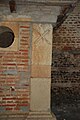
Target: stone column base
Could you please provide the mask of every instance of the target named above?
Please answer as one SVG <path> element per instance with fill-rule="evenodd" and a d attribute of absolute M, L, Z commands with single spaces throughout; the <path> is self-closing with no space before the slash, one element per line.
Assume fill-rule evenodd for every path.
<path fill-rule="evenodd" d="M 56 120 L 56 119 L 55 115 L 50 112 L 30 112 L 26 120 Z"/>

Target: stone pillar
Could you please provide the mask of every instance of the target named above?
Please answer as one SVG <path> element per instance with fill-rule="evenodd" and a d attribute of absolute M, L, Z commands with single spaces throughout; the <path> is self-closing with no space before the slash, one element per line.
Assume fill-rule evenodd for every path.
<path fill-rule="evenodd" d="M 44 112 L 48 112 L 46 113 L 50 112 L 50 106 L 51 90 L 51 69 L 52 53 L 52 25 L 50 24 L 40 24 L 34 23 L 32 29 L 32 53 L 31 70 L 31 90 L 30 95 L 31 93 L 30 104 L 30 110 L 33 112 L 38 112 L 38 114 Z"/>

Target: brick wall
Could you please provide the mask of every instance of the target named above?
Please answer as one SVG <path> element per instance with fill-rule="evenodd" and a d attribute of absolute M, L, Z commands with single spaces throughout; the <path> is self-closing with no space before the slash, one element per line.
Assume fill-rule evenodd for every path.
<path fill-rule="evenodd" d="M 0 51 L 0 113 L 12 111 L 15 112 L 27 112 L 29 108 L 29 89 L 30 73 L 30 66 L 29 68 L 30 60 L 29 54 L 30 48 L 30 24 L 28 23 L 23 23 L 25 24 L 19 23 L 19 49 L 16 51 L 3 51 L 5 50 Z"/>
<path fill-rule="evenodd" d="M 80 81 L 80 4 L 78 4 L 74 10 L 68 17 L 60 27 L 54 32 L 53 37 L 53 52 L 52 69 L 52 87 L 54 90 L 54 92 L 58 93 L 58 95 L 62 94 L 62 92 L 63 90 L 63 94 L 69 95 L 67 94 L 68 92 L 70 96 L 71 94 L 72 96 L 72 93 L 78 94 L 78 99 L 79 97 Z M 77 97 L 76 95 L 75 100 Z M 64 92 L 65 90 L 67 92 Z"/>

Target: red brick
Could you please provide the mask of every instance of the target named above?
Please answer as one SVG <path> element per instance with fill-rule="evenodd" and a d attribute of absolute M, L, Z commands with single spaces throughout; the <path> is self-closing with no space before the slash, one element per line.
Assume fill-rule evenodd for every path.
<path fill-rule="evenodd" d="M 19 111 L 20 110 L 19 106 L 18 106 L 14 108 L 14 110 L 18 110 Z"/>
<path fill-rule="evenodd" d="M 20 26 L 20 28 L 30 28 L 30 26 Z"/>
<path fill-rule="evenodd" d="M 6 108 L 6 110 L 10 110 L 10 111 L 14 109 L 12 108 Z"/>

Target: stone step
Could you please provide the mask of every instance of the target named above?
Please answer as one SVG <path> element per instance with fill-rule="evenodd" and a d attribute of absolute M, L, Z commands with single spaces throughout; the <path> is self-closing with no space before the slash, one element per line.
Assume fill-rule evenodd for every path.
<path fill-rule="evenodd" d="M 56 119 L 55 115 L 50 113 L 51 112 L 30 112 L 26 120 L 56 120 Z"/>
<path fill-rule="evenodd" d="M 20 115 L 22 114 L 17 115 L 19 114 L 9 115 L 11 114 L 7 115 L 0 115 L 0 120 L 56 120 L 56 119 L 55 115 L 50 113 L 51 112 L 29 112 L 28 114 Z"/>

